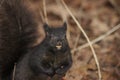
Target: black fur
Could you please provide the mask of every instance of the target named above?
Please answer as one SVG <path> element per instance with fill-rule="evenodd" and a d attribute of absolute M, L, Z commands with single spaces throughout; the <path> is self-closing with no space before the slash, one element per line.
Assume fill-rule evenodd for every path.
<path fill-rule="evenodd" d="M 34 23 L 34 18 L 33 13 L 29 11 L 25 5 L 23 5 L 23 1 L 21 0 L 4 0 L 4 1 L 0 7 L 0 80 L 1 80 L 2 77 L 2 80 L 6 79 L 8 75 L 12 72 L 14 64 L 14 63 L 18 61 L 19 57 L 23 54 L 27 52 L 27 50 L 31 48 L 33 46 L 28 46 L 34 43 L 37 38 L 37 26 L 35 22 Z M 1 3 L 2 0 L 0 0 Z"/>
<path fill-rule="evenodd" d="M 14 65 L 14 63 L 17 63 L 16 74 L 15 79 L 18 80 L 37 80 L 37 78 L 41 80 L 46 80 L 48 76 L 54 76 L 52 75 L 57 74 L 61 75 L 65 74 L 67 70 L 68 70 L 72 63 L 72 61 L 69 47 L 67 42 L 65 32 L 66 34 L 66 24 L 64 24 L 64 27 L 60 28 L 49 28 L 46 24 L 45 27 L 44 25 L 46 34 L 47 34 L 45 39 L 42 43 L 35 47 L 33 45 L 37 39 L 38 35 L 38 28 L 37 24 L 34 19 L 35 19 L 34 13 L 28 9 L 29 8 L 25 5 L 25 1 L 28 1 L 26 0 L 4 0 L 4 1 L 0 7 L 0 80 L 11 80 L 10 77 L 10 73 L 12 76 L 12 72 Z M 44 58 L 45 56 L 49 58 L 46 59 Z M 59 46 L 63 46 L 59 48 L 58 49 Z M 59 67 L 64 67 L 63 69 Z M 1 3 L 2 0 L 0 0 Z M 29 1 L 31 1 L 31 0 L 27 0 Z M 21 60 L 19 59 L 20 57 L 21 59 Z M 51 64 L 52 62 L 52 66 Z"/>
<path fill-rule="evenodd" d="M 70 67 L 71 67 L 72 63 L 72 60 L 69 46 L 67 42 L 66 35 L 66 22 L 62 27 L 56 28 L 51 28 L 47 26 L 49 25 L 46 25 L 44 26 L 46 34 L 46 37 L 41 44 L 37 46 L 31 51 L 25 55 L 17 65 L 16 74 L 15 80 L 47 80 L 50 76 L 51 78 L 52 80 L 56 80 L 54 79 L 52 79 L 56 75 L 60 75 L 61 77 L 62 78 Z M 56 46 L 58 45 L 62 47 L 61 48 L 57 48 Z M 36 79 L 33 77 L 37 76 L 38 78 Z"/>

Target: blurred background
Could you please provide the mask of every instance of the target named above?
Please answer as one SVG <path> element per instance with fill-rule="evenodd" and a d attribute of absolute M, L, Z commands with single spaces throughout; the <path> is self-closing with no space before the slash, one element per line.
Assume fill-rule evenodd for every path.
<path fill-rule="evenodd" d="M 56 25 L 61 24 L 63 18 L 66 17 L 66 19 L 68 23 L 68 31 L 67 35 L 68 39 L 71 49 L 73 60 L 73 65 L 66 75 L 65 80 L 98 80 L 98 74 L 96 64 L 94 59 L 92 55 L 91 48 L 90 50 L 89 46 L 84 47 L 84 46 L 87 42 L 84 36 L 71 17 L 67 12 L 65 9 L 61 9 L 59 5 L 54 1 L 56 0 L 46 0 L 46 5 L 48 17 L 48 20 L 49 24 Z M 92 41 L 101 36 L 103 36 L 111 30 L 118 24 L 120 24 L 120 0 L 64 0 L 74 15 L 82 26 L 86 33 L 90 39 Z M 93 46 L 96 52 L 98 59 L 99 60 L 102 74 L 102 80 L 120 80 L 120 29 L 119 29 L 108 36 L 107 36 L 101 40 L 92 45 Z"/>

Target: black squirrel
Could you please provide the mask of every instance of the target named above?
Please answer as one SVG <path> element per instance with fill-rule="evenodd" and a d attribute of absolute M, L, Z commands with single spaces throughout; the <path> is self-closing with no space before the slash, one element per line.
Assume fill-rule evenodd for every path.
<path fill-rule="evenodd" d="M 64 25 L 60 27 L 56 28 L 50 28 L 46 23 L 44 26 L 45 31 L 46 35 L 45 39 L 42 42 L 42 43 L 37 46 L 23 57 L 19 62 L 17 65 L 15 75 L 15 80 L 48 80 L 49 76 L 50 78 L 50 80 L 61 80 L 61 79 L 65 74 L 71 66 L 72 64 L 72 60 L 71 55 L 70 48 L 67 41 L 66 36 L 66 34 L 67 26 L 65 22 Z M 56 79 L 54 79 L 55 74 L 56 75 L 61 76 L 60 78 Z"/>
<path fill-rule="evenodd" d="M 39 45 L 35 47 L 33 45 L 36 41 L 39 35 L 38 34 L 38 25 L 35 19 L 34 12 L 29 9 L 28 10 L 28 5 L 27 5 L 29 1 L 34 1 L 32 0 L 0 0 L 2 3 L 0 6 L 0 80 L 10 80 L 14 66 L 14 63 L 18 63 L 17 66 L 16 70 L 17 70 L 15 75 L 16 79 L 18 78 L 22 78 L 26 80 L 31 77 L 27 76 L 27 79 L 23 78 L 25 77 L 23 76 L 28 74 L 27 73 L 25 74 L 25 73 L 30 66 L 26 63 L 29 62 L 34 61 L 37 67 L 37 64 L 36 59 L 40 59 L 39 58 L 34 59 L 35 57 L 34 55 L 33 56 L 29 56 L 35 53 L 37 53 L 39 47 Z M 60 41 L 54 50 L 55 49 L 61 50 L 60 49 L 64 51 L 67 48 L 69 49 L 69 46 L 67 45 L 68 47 L 64 47 L 64 45 L 65 44 L 69 44 L 67 43 L 61 44 L 63 45 L 63 47 L 62 47 L 58 45 L 62 43 Z M 44 76 L 50 75 L 51 76 L 54 74 L 50 72 L 46 72 L 46 74 L 40 74 Z M 17 72 L 17 71 L 21 71 L 20 70 L 24 72 L 24 74 L 20 74 L 22 75 L 17 77 L 17 73 L 19 75 Z M 35 73 L 40 70 L 38 70 L 31 65 L 31 70 L 36 72 Z M 62 58 L 60 57 L 56 60 L 62 60 L 63 56 L 61 54 Z M 56 63 L 58 62 L 54 60 L 54 64 L 59 65 L 61 64 Z M 32 61 L 26 60 L 30 57 L 32 58 L 35 60 L 29 59 Z M 55 72 L 63 72 L 59 70 Z M 70 62 L 72 63 L 71 61 L 71 57 L 68 58 L 70 58 Z M 21 64 L 19 69 L 18 65 Z M 34 78 L 37 78 L 37 76 L 34 76 Z M 43 80 L 45 80 L 46 77 L 44 77 Z M 45 32 L 47 29 L 48 28 L 45 28 Z M 66 70 L 62 70 L 65 71 L 62 73 L 66 72 Z M 55 33 L 56 35 L 58 34 L 56 33 Z M 21 60 L 19 59 L 20 57 L 21 59 Z M 28 66 L 28 68 L 25 67 Z M 45 72 L 47 70 L 46 68 Z M 39 1 L 41 0 L 36 0 Z M 58 30 L 57 27 L 56 29 Z M 63 35 L 62 33 L 61 36 Z M 31 50 L 32 52 L 29 51 Z M 67 55 L 66 58 L 68 57 Z M 54 68 L 53 65 L 52 67 Z M 36 49 L 37 51 L 35 51 Z M 54 57 L 53 59 L 55 59 Z M 23 62 L 23 66 L 22 64 Z M 41 76 L 40 78 L 42 78 Z M 60 29 L 61 31 L 61 28 Z M 65 56 L 64 57 L 65 59 Z M 69 70 L 69 67 L 68 68 Z"/>

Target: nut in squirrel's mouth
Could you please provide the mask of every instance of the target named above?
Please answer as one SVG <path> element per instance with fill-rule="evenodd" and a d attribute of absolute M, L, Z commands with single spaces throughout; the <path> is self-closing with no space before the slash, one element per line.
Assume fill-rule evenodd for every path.
<path fill-rule="evenodd" d="M 59 51 L 62 47 L 61 45 L 57 45 L 56 47 Z"/>

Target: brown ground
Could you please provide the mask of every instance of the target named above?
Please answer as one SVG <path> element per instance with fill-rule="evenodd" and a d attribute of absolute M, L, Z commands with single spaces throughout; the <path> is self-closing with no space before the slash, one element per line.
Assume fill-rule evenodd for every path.
<path fill-rule="evenodd" d="M 55 0 L 46 0 L 47 2 L 48 19 L 49 23 L 53 24 L 57 24 L 60 22 L 62 14 L 63 14 L 68 17 L 67 18 L 69 26 L 68 27 L 69 29 L 68 34 L 68 38 L 71 48 L 74 49 L 76 48 L 77 50 L 76 51 L 72 53 L 73 57 L 73 65 L 66 75 L 66 79 L 64 80 L 98 80 L 98 78 L 96 64 L 93 57 L 92 58 L 92 53 L 89 47 L 81 49 L 77 49 L 79 46 L 83 45 L 87 42 L 84 36 L 70 16 L 68 15 L 66 10 L 64 10 L 60 9 L 54 1 Z M 110 30 L 116 25 L 120 22 L 119 17 L 120 19 L 120 17 L 117 11 L 116 10 L 108 0 L 65 0 L 67 4 L 71 10 L 74 14 L 77 19 L 81 24 L 85 31 L 88 36 L 89 36 L 90 40 L 93 40 L 102 35 L 103 35 Z M 101 70 L 102 72 L 103 80 L 120 80 L 120 58 L 120 29 L 108 36 L 94 45 L 95 50 L 100 63 Z"/>

